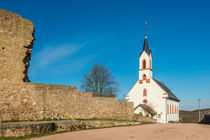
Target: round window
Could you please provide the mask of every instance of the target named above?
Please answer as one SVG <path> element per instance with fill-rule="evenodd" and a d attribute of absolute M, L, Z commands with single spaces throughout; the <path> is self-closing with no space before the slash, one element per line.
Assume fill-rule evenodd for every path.
<path fill-rule="evenodd" d="M 147 99 L 144 99 L 143 102 L 143 104 L 147 104 Z"/>

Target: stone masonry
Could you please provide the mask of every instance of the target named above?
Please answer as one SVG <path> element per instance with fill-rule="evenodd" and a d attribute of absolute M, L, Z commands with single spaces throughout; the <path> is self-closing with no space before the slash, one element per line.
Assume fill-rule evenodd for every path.
<path fill-rule="evenodd" d="M 41 120 L 46 118 L 67 119 L 101 119 L 132 120 L 134 114 L 133 107 L 133 103 L 121 102 L 118 101 L 114 98 L 96 97 L 92 97 L 91 93 L 78 91 L 76 87 L 56 85 L 42 84 L 30 83 L 28 77 L 28 70 L 33 44 L 34 36 L 33 38 L 34 28 L 33 23 L 14 13 L 0 9 L 0 118 L 3 120 Z"/>
<path fill-rule="evenodd" d="M 10 84 L 6 83 L 0 85 L 0 108 L 2 116 L 2 120 L 41 120 L 45 118 L 68 119 L 103 119 L 128 120 L 132 120 L 133 116 L 133 103 L 122 102 L 116 101 L 118 100 L 114 98 L 98 97 L 92 97 L 92 94 L 88 92 L 81 92 L 76 89 L 76 87 L 55 85 L 41 84 L 28 83 L 22 84 Z"/>
<path fill-rule="evenodd" d="M 16 136 L 16 137 L 21 136 L 35 134 L 39 134 L 53 132 L 60 132 L 71 131 L 88 129 L 97 128 L 114 127 L 121 126 L 125 126 L 138 125 L 142 124 L 142 122 L 126 121 L 119 121 L 101 120 L 62 120 L 58 121 L 30 122 L 21 122 L 5 123 L 0 126 L 0 137 L 5 136 L 3 137 Z"/>
<path fill-rule="evenodd" d="M 33 35 L 34 31 L 34 27 L 33 23 L 28 20 L 25 19 L 18 15 L 12 13 L 8 11 L 5 11 L 0 9 L 0 65 L 1 63 L 0 72 L 0 81 L 3 82 L 15 82 L 13 83 L 22 82 L 28 82 L 28 75 L 27 75 L 29 63 L 30 58 L 33 45 L 33 41 L 34 39 Z"/>

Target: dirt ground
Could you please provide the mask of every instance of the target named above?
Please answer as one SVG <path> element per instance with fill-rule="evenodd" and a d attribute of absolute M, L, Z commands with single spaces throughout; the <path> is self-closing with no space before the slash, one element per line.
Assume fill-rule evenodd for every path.
<path fill-rule="evenodd" d="M 192 124 L 149 124 L 147 125 L 130 126 L 124 127 L 107 128 L 103 129 L 96 129 L 80 131 L 70 132 L 59 134 L 37 138 L 31 139 L 34 140 L 210 140 L 210 125 Z"/>

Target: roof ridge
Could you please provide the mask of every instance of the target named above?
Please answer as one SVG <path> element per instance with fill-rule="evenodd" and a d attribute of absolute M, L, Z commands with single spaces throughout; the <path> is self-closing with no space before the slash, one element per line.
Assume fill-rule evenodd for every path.
<path fill-rule="evenodd" d="M 154 78 L 151 78 L 156 81 L 159 86 L 165 91 L 168 93 L 168 97 L 171 99 L 173 99 L 179 101 L 181 100 L 179 99 L 178 99 L 168 87 L 163 83 L 159 81 Z"/>

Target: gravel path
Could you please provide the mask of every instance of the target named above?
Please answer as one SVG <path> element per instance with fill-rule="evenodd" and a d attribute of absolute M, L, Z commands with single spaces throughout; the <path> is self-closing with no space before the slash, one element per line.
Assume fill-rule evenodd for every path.
<path fill-rule="evenodd" d="M 210 140 L 210 125 L 190 124 L 149 124 L 147 125 L 143 125 L 124 127 L 107 128 L 103 129 L 96 129 L 80 131 L 70 132 L 59 134 L 38 138 L 34 138 L 31 140 Z"/>

